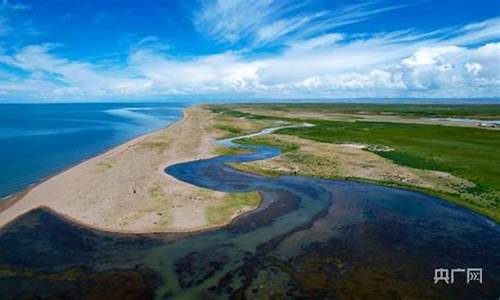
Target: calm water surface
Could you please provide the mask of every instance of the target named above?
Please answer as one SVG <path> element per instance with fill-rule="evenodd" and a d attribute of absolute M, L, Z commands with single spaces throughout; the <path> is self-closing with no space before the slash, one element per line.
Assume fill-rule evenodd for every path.
<path fill-rule="evenodd" d="M 19 191 L 31 184 L 79 162 L 102 152 L 127 140 L 147 132 L 164 127 L 183 116 L 181 109 L 186 105 L 178 103 L 168 104 L 151 103 L 129 104 L 114 104 L 93 103 L 91 104 L 8 104 L 0 105 L 0 198 Z"/>

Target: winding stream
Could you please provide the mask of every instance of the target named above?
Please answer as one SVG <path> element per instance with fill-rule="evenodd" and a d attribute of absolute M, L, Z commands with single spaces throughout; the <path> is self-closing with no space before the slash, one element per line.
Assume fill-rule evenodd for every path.
<path fill-rule="evenodd" d="M 280 154 L 279 150 L 271 147 L 238 145 L 235 138 L 218 143 L 250 149 L 255 152 L 193 161 L 170 166 L 164 171 L 180 180 L 202 187 L 225 192 L 240 192 L 259 191 L 264 199 L 259 208 L 240 217 L 224 228 L 190 235 L 170 234 L 147 236 L 131 236 L 100 233 L 64 221 L 46 211 L 37 211 L 25 216 L 2 233 L 0 249 L 0 275 L 3 268 L 19 275 L 0 278 L 0 290 L 5 298 L 30 294 L 31 290 L 37 289 L 37 295 L 93 296 L 114 286 L 128 286 L 127 295 L 159 298 L 243 298 L 292 297 L 337 298 L 353 297 L 364 298 L 448 298 L 453 299 L 494 298 L 500 296 L 500 226 L 488 219 L 434 197 L 411 191 L 358 182 L 286 176 L 271 178 L 246 173 L 227 166 L 229 162 L 245 162 L 270 158 Z M 453 284 L 433 284 L 434 268 L 483 268 L 483 283 L 472 282 L 467 285 L 464 274 L 457 274 Z M 67 292 L 73 285 L 78 287 L 75 291 Z M 260 134 L 273 132 L 268 129 Z M 31 270 L 29 274 L 20 270 Z M 87 275 L 79 277 L 74 273 Z M 60 274 L 51 277 L 46 274 Z"/>

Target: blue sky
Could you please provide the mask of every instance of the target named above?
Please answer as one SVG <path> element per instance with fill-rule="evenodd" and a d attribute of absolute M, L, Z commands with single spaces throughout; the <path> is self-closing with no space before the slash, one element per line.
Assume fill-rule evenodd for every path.
<path fill-rule="evenodd" d="M 43 1 L 3 0 L 0 5 L 0 101 L 123 100 L 192 98 L 197 99 L 304 98 L 413 97 L 475 98 L 500 97 L 500 2 L 495 0 L 375 1 L 274 1 L 267 0 L 165 1 L 156 0 L 136 1 Z"/>

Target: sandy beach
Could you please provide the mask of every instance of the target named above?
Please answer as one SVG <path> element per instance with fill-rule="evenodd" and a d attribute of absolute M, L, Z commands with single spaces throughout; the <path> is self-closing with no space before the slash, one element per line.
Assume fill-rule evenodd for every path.
<path fill-rule="evenodd" d="M 207 215 L 207 211 L 222 206 L 233 197 L 259 197 L 256 192 L 249 195 L 221 193 L 193 186 L 175 179 L 164 172 L 164 168 L 176 163 L 215 156 L 216 147 L 213 143 L 216 138 L 216 133 L 213 129 L 214 121 L 212 114 L 199 105 L 185 109 L 183 119 L 164 129 L 141 136 L 60 173 L 6 201 L 0 209 L 0 228 L 22 215 L 36 208 L 46 207 L 68 219 L 93 228 L 106 231 L 130 233 L 174 232 L 194 231 L 226 224 L 234 217 L 249 210 L 253 209 L 256 205 L 235 207 L 229 218 L 220 218 L 214 223 Z"/>

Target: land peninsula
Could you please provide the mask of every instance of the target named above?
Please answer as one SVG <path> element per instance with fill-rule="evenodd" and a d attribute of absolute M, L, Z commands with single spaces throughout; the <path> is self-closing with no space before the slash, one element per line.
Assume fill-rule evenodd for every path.
<path fill-rule="evenodd" d="M 183 119 L 166 128 L 137 138 L 60 173 L 16 196 L 5 203 L 0 214 L 0 228 L 31 210 L 38 208 L 46 208 L 68 219 L 90 227 L 106 231 L 132 233 L 175 232 L 195 231 L 227 224 L 236 216 L 257 207 L 260 203 L 260 197 L 257 192 L 228 194 L 197 187 L 177 180 L 164 172 L 165 167 L 182 162 L 216 156 L 228 150 L 213 144 L 217 138 L 224 137 L 227 133 L 224 129 L 231 122 L 230 118 L 220 117 L 199 106 L 193 106 L 185 110 Z M 270 121 L 258 122 L 239 120 L 238 125 L 242 131 L 253 132 L 272 125 Z"/>
<path fill-rule="evenodd" d="M 7 201 L 0 210 L 0 228 L 32 209 L 45 207 L 71 220 L 97 229 L 115 232 L 137 233 L 194 231 L 225 225 L 237 216 L 258 207 L 261 201 L 258 192 L 229 194 L 197 187 L 177 180 L 163 171 L 167 166 L 182 162 L 241 152 L 243 150 L 216 146 L 214 140 L 248 134 L 265 128 L 307 123 L 312 126 L 282 129 L 271 134 L 238 141 L 242 143 L 278 146 L 284 154 L 272 159 L 231 165 L 236 168 L 268 176 L 287 175 L 300 175 L 334 179 L 361 180 L 419 190 L 436 195 L 488 216 L 498 222 L 500 218 L 500 161 L 497 153 L 500 148 L 500 130 L 492 126 L 480 126 L 483 121 L 499 120 L 500 106 L 449 106 L 367 105 L 296 105 L 215 105 L 193 106 L 185 110 L 183 119 L 164 129 L 139 137 L 57 175 Z M 463 118 L 464 122 L 457 122 L 450 117 Z"/>

